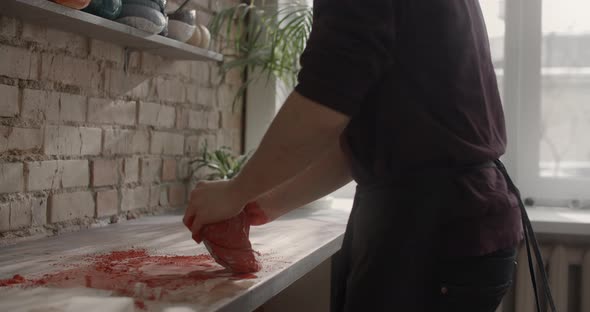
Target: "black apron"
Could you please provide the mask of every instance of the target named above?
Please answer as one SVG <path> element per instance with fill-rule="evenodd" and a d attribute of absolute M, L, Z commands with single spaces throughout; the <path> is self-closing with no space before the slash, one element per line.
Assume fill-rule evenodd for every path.
<path fill-rule="evenodd" d="M 444 206 L 457 202 L 462 192 L 453 182 L 455 177 L 471 170 L 480 170 L 484 168 L 497 167 L 504 175 L 511 190 L 516 189 L 510 180 L 503 165 L 498 161 L 460 168 L 446 169 L 433 169 L 412 174 L 397 183 L 380 183 L 372 185 L 358 185 L 357 191 L 341 249 L 333 258 L 332 265 L 331 308 L 332 312 L 353 311 L 408 311 L 417 312 L 436 311 L 436 299 L 439 293 L 436 269 L 444 236 L 440 229 L 452 215 L 448 213 L 452 207 Z M 521 203 L 521 210 L 528 251 L 529 231 L 530 222 Z M 536 283 L 533 274 L 533 282 L 536 291 Z M 552 299 L 548 298 L 551 306 Z"/>

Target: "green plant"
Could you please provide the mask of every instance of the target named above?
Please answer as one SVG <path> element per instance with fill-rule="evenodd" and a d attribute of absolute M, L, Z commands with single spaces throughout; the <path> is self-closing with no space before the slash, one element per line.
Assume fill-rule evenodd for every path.
<path fill-rule="evenodd" d="M 205 176 L 207 180 L 230 179 L 234 177 L 239 172 L 249 156 L 249 154 L 237 156 L 235 156 L 227 146 L 213 151 L 209 151 L 207 145 L 205 144 L 202 150 L 202 154 L 198 157 L 190 162 L 193 174 L 193 175 L 201 169 L 208 168 L 210 173 Z"/>
<path fill-rule="evenodd" d="M 268 82 L 271 76 L 275 76 L 289 86 L 294 86 L 299 68 L 299 58 L 304 49 L 311 30 L 312 18 L 312 9 L 306 4 L 293 4 L 279 7 L 266 5 L 256 6 L 252 0 L 247 3 L 242 3 L 222 10 L 213 17 L 209 26 L 213 38 L 225 44 L 226 48 L 233 50 L 236 55 L 235 59 L 229 58 L 220 68 L 222 77 L 233 69 L 242 72 L 244 83 L 236 95 L 236 99 L 243 96 L 249 84 L 261 77 L 266 77 Z"/>

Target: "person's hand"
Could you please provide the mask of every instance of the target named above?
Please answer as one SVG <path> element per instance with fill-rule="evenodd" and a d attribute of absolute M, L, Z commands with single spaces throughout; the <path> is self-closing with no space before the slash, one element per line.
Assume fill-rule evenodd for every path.
<path fill-rule="evenodd" d="M 201 228 L 205 225 L 226 220 L 239 214 L 246 203 L 240 197 L 238 192 L 234 191 L 231 179 L 230 181 L 200 182 L 191 193 L 189 203 L 184 215 L 183 222 L 192 233 L 193 239 L 199 243 L 203 240 L 200 235 Z"/>

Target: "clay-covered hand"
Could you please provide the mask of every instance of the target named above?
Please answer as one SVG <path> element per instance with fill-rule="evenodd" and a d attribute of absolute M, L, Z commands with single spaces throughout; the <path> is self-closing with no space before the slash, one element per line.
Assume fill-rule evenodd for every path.
<path fill-rule="evenodd" d="M 194 240 L 200 243 L 202 240 L 200 233 L 203 225 L 215 223 L 229 219 L 239 214 L 242 210 L 245 204 L 234 190 L 231 180 L 223 180 L 225 181 L 200 182 L 191 193 L 189 203 L 182 222 L 191 230 Z"/>

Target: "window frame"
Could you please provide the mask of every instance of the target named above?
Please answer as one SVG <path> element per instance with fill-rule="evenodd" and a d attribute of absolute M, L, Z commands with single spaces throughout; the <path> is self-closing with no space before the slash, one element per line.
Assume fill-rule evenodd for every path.
<path fill-rule="evenodd" d="M 578 207 L 587 205 L 590 200 L 590 179 L 578 178 L 562 178 L 540 177 L 539 172 L 541 125 L 542 58 L 543 20 L 543 0 L 511 0 L 505 2 L 505 64 L 503 81 L 504 93 L 504 105 L 508 135 L 509 140 L 506 154 L 503 158 L 510 173 L 519 185 L 523 197 L 532 198 L 537 205 L 552 206 Z"/>

